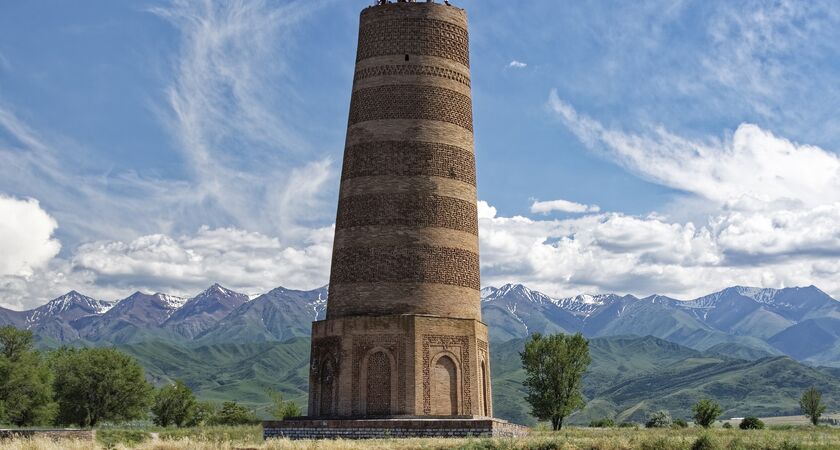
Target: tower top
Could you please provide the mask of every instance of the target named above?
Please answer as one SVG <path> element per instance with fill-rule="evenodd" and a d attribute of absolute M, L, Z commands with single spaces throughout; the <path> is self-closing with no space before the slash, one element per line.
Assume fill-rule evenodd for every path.
<path fill-rule="evenodd" d="M 394 3 L 438 3 L 434 0 L 426 0 L 422 1 L 412 0 L 376 0 L 375 6 L 379 6 Z M 443 0 L 443 3 L 448 6 L 451 6 L 449 0 Z"/>

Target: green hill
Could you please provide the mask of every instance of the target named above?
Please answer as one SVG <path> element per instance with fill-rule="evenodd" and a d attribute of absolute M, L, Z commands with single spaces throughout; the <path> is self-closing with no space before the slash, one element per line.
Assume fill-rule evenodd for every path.
<path fill-rule="evenodd" d="M 584 393 L 589 402 L 585 410 L 570 419 L 572 423 L 588 423 L 589 419 L 609 416 L 621 421 L 643 421 L 647 414 L 658 409 L 668 409 L 674 417 L 688 417 L 692 403 L 709 396 L 722 404 L 725 416 L 798 414 L 798 397 L 804 389 L 814 385 L 821 390 L 830 410 L 840 410 L 840 370 L 808 367 L 786 357 L 771 357 L 752 361 L 730 358 L 717 353 L 702 352 L 654 337 L 623 336 L 590 339 L 592 363 L 584 379 Z M 191 347 L 165 342 L 152 342 L 119 346 L 122 350 L 135 356 L 146 369 L 148 377 L 158 385 L 181 379 L 191 387 L 201 399 L 215 401 L 236 400 L 258 410 L 261 415 L 266 416 L 269 389 L 279 390 L 305 408 L 307 399 L 310 340 L 304 337 L 278 342 L 239 344 L 219 344 Z M 524 344 L 523 338 L 504 342 L 491 347 L 495 415 L 518 423 L 533 424 L 521 382 L 524 378 L 518 353 Z"/>

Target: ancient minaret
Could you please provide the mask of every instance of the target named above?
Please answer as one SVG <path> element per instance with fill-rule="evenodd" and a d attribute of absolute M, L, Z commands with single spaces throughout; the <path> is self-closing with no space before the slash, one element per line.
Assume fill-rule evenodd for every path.
<path fill-rule="evenodd" d="M 462 416 L 492 416 L 487 328 L 481 321 L 476 185 L 467 21 L 465 10 L 435 2 L 400 2 L 369 7 L 361 13 L 357 56 L 341 180 L 326 320 L 313 323 L 309 404 L 309 417 Z"/>

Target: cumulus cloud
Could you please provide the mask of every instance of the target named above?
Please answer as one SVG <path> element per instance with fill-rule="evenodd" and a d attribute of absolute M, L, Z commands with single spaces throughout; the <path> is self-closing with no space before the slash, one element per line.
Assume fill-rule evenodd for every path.
<path fill-rule="evenodd" d="M 59 253 L 61 246 L 58 240 L 53 238 L 53 233 L 58 225 L 55 219 L 42 209 L 38 201 L 34 199 L 22 200 L 0 194 L 0 275 L 11 275 L 24 276 L 31 275 L 35 269 L 42 268 Z"/>
<path fill-rule="evenodd" d="M 554 211 L 572 213 L 586 213 L 599 212 L 601 208 L 597 205 L 588 205 L 561 199 L 548 201 L 534 201 L 531 206 L 531 213 L 541 213 L 546 214 Z"/>
<path fill-rule="evenodd" d="M 512 60 L 508 65 L 507 67 L 516 69 L 523 68 L 527 67 L 527 63 L 522 62 L 517 60 Z"/>
<path fill-rule="evenodd" d="M 674 201 L 684 209 L 695 207 L 701 198 L 708 217 L 680 222 L 662 213 L 639 218 L 610 213 L 563 221 L 528 221 L 496 217 L 482 222 L 484 227 L 498 229 L 489 235 L 507 251 L 524 246 L 531 249 L 522 255 L 518 263 L 531 268 L 530 278 L 546 289 L 571 293 L 588 286 L 595 291 L 615 290 L 640 294 L 658 292 L 689 296 L 736 283 L 772 287 L 815 284 L 836 295 L 840 294 L 837 259 L 840 246 L 840 160 L 835 154 L 816 146 L 796 143 L 752 124 L 742 124 L 730 136 L 687 139 L 657 125 L 635 134 L 608 127 L 579 112 L 552 92 L 548 101 L 552 112 L 589 148 L 648 180 L 686 193 Z M 488 265 L 489 273 L 502 273 L 512 263 L 505 260 L 502 266 Z"/>

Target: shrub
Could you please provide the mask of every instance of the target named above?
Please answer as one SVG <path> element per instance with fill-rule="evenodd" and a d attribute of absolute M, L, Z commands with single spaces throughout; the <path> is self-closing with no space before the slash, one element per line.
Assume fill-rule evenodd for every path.
<path fill-rule="evenodd" d="M 730 422 L 725 422 L 722 427 L 722 428 L 727 429 L 732 429 L 733 427 Z"/>
<path fill-rule="evenodd" d="M 687 421 L 681 418 L 678 418 L 673 420 L 672 427 L 675 428 L 688 428 L 689 425 L 688 425 Z"/>
<path fill-rule="evenodd" d="M 272 399 L 273 406 L 272 411 L 273 417 L 278 420 L 293 417 L 298 417 L 302 415 L 301 408 L 294 402 L 285 400 L 281 392 L 275 391 L 269 391 L 269 394 Z"/>
<path fill-rule="evenodd" d="M 154 424 L 164 427 L 173 424 L 179 427 L 186 425 L 191 421 L 194 414 L 197 402 L 195 397 L 190 389 L 182 381 L 178 380 L 173 384 L 165 386 L 156 392 L 151 410 L 154 416 Z"/>
<path fill-rule="evenodd" d="M 756 429 L 764 429 L 764 424 L 761 420 L 756 417 L 746 417 L 740 422 L 739 428 L 743 430 Z"/>
<path fill-rule="evenodd" d="M 612 418 L 603 418 L 598 420 L 594 420 L 590 422 L 589 426 L 593 428 L 611 428 L 616 426 Z"/>
<path fill-rule="evenodd" d="M 638 424 L 630 422 L 623 422 L 618 425 L 618 428 L 637 428 L 638 426 Z"/>
<path fill-rule="evenodd" d="M 709 399 L 703 399 L 693 406 L 692 410 L 694 414 L 694 422 L 704 428 L 709 428 L 720 415 L 722 411 L 719 404 Z"/>
<path fill-rule="evenodd" d="M 233 401 L 223 402 L 222 407 L 217 411 L 212 419 L 212 423 L 216 425 L 244 425 L 258 422 L 256 416 L 253 412 Z"/>
<path fill-rule="evenodd" d="M 647 428 L 666 428 L 670 426 L 672 422 L 671 416 L 668 411 L 661 410 L 653 413 L 649 416 L 647 421 L 644 426 Z"/>
<path fill-rule="evenodd" d="M 111 429 L 98 429 L 96 432 L 96 439 L 107 448 L 113 448 L 120 444 L 131 446 L 142 443 L 150 439 L 150 435 L 147 431 L 139 430 Z"/>
<path fill-rule="evenodd" d="M 692 445 L 690 450 L 718 450 L 720 447 L 718 443 L 708 435 L 701 435 Z"/>

